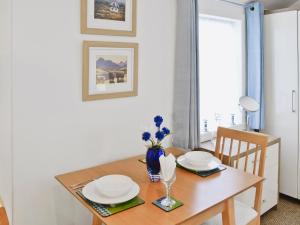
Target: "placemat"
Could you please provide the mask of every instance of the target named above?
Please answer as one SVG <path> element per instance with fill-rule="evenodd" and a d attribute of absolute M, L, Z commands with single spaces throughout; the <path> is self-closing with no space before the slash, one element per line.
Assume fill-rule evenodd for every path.
<path fill-rule="evenodd" d="M 223 165 L 221 165 L 217 168 L 212 170 L 206 171 L 198 171 L 190 170 L 186 168 L 183 167 L 176 162 L 177 163 L 177 167 L 180 168 L 181 168 L 188 171 L 198 175 L 202 177 L 207 177 L 214 174 L 222 171 L 228 169 Z"/>
<path fill-rule="evenodd" d="M 151 203 L 153 204 L 160 208 L 161 209 L 167 212 L 169 212 L 183 205 L 183 203 L 172 197 L 170 198 L 175 201 L 175 204 L 171 207 L 167 207 L 162 205 L 161 202 L 164 198 L 165 200 L 165 197 L 163 197 Z"/>
<path fill-rule="evenodd" d="M 104 205 L 93 202 L 85 198 L 82 193 L 80 189 L 79 191 L 75 192 L 91 206 L 102 216 L 105 217 L 107 217 L 115 214 L 126 210 L 140 205 L 145 203 L 145 201 L 139 197 L 138 196 L 131 200 L 127 202 L 119 204 L 113 207 L 108 205 Z"/>

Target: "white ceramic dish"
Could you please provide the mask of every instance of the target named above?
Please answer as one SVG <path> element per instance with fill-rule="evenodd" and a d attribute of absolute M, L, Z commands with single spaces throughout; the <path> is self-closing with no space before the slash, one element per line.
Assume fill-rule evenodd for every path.
<path fill-rule="evenodd" d="M 128 193 L 131 189 L 133 185 L 133 182 L 131 178 L 127 176 L 121 175 L 107 175 L 109 176 L 104 176 L 100 178 L 95 181 L 97 190 L 99 194 L 107 197 L 114 198 L 122 196 Z"/>
<path fill-rule="evenodd" d="M 138 195 L 140 191 L 140 188 L 138 184 L 134 182 L 131 188 L 127 194 L 120 196 L 112 198 L 113 197 L 108 197 L 99 193 L 98 189 L 97 191 L 96 181 L 93 181 L 85 186 L 82 190 L 82 193 L 84 197 L 93 202 L 101 204 L 110 205 L 120 204 L 121 203 L 126 202 L 132 199 Z"/>
<path fill-rule="evenodd" d="M 209 171 L 217 168 L 221 165 L 221 161 L 217 158 L 216 157 L 212 157 L 211 160 L 208 161 L 207 164 L 203 165 L 196 166 L 192 164 L 186 159 L 185 155 L 179 156 L 177 160 L 178 164 L 187 169 L 195 171 Z"/>
<path fill-rule="evenodd" d="M 204 166 L 208 164 L 213 157 L 213 155 L 207 152 L 199 151 L 190 151 L 192 152 L 187 152 L 185 155 L 186 160 L 191 164 L 194 166 Z"/>

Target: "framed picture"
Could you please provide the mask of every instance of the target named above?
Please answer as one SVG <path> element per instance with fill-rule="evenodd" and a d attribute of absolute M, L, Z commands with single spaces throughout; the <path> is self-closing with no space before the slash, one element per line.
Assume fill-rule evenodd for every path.
<path fill-rule="evenodd" d="M 134 43 L 99 42 L 88 41 L 84 41 L 83 48 L 83 101 L 87 101 L 105 99 L 126 97 L 137 96 L 138 88 L 138 44 Z"/>
<path fill-rule="evenodd" d="M 81 0 L 81 33 L 86 34 L 112 35 L 123 36 L 136 36 L 136 0 Z"/>

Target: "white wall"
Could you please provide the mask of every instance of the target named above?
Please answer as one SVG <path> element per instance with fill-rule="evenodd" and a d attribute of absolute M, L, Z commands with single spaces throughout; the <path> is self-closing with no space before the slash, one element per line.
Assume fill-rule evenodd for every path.
<path fill-rule="evenodd" d="M 11 74 L 12 70 L 11 49 L 11 0 L 1 0 L 0 3 L 0 196 L 2 197 L 6 207 L 10 218 L 11 218 L 12 200 L 12 169 L 11 136 Z"/>
<path fill-rule="evenodd" d="M 11 183 L 11 156 L 13 152 L 14 198 L 13 206 L 14 214 L 14 225 L 77 225 L 90 223 L 90 214 L 53 179 L 55 175 L 111 161 L 145 152 L 145 148 L 140 140 L 141 128 L 150 123 L 154 115 L 161 114 L 171 121 L 172 111 L 172 90 L 174 67 L 176 0 L 138 0 L 138 32 L 136 38 L 87 35 L 80 35 L 80 1 L 68 0 L 1 0 L 0 11 L 0 45 L 1 49 L 0 54 L 0 104 L 1 108 L 0 145 L 0 192 L 5 193 L 4 197 L 9 210 L 12 206 Z M 81 98 L 82 40 L 90 40 L 136 42 L 140 43 L 139 72 L 139 97 L 89 102 L 82 103 Z M 223 4 L 217 5 L 216 0 L 203 0 L 202 6 L 206 13 L 213 12 L 220 16 L 229 16 L 241 9 Z M 8 2 L 12 2 L 13 37 L 10 36 L 10 6 Z M 13 40 L 13 67 L 11 72 L 10 49 L 10 40 Z M 11 141 L 11 129 L 13 130 L 13 141 Z M 9 20 L 2 20 L 3 16 Z M 11 128 L 11 114 L 13 123 Z"/>
<path fill-rule="evenodd" d="M 14 225 L 60 225 L 89 224 L 90 214 L 79 205 L 54 179 L 55 175 L 131 156 L 145 152 L 145 148 L 140 140 L 141 128 L 151 122 L 153 115 L 161 114 L 171 121 L 172 99 L 173 92 L 172 88 L 174 69 L 175 27 L 175 14 L 176 8 L 174 0 L 138 0 L 138 30 L 136 38 L 122 37 L 112 37 L 80 34 L 80 0 L 13 0 L 13 18 L 14 72 L 13 93 L 14 179 Z M 87 102 L 81 102 L 82 40 L 138 42 L 140 46 L 139 53 L 139 97 Z"/>

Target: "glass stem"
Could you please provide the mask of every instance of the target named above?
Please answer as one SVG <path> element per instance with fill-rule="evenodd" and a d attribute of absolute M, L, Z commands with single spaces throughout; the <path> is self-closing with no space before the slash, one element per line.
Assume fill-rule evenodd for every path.
<path fill-rule="evenodd" d="M 167 196 L 166 197 L 169 204 L 171 201 L 170 196 L 170 192 L 171 186 L 172 185 L 168 184 L 166 186 L 166 194 Z"/>

